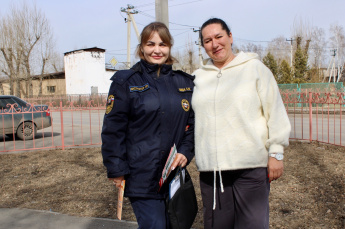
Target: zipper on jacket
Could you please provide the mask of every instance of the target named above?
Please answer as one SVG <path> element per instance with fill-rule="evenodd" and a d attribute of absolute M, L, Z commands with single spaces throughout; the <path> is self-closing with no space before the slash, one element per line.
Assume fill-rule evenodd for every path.
<path fill-rule="evenodd" d="M 220 78 L 222 75 L 221 70 L 220 70 L 217 75 L 217 78 Z"/>
<path fill-rule="evenodd" d="M 213 210 L 215 210 L 216 206 L 216 170 L 218 170 L 220 178 L 220 180 L 221 192 L 223 193 L 224 191 L 222 179 L 221 172 L 221 168 L 219 168 L 218 160 L 218 156 L 217 147 L 216 148 L 216 158 L 217 168 L 214 168 L 214 174 L 213 195 Z M 221 69 L 220 69 L 216 77 L 217 77 L 217 83 L 214 97 L 214 101 L 215 119 L 215 139 L 217 139 L 217 125 L 216 102 L 216 98 L 219 82 L 220 79 L 222 75 Z M 217 142 L 216 143 L 217 145 Z"/>
<path fill-rule="evenodd" d="M 222 73 L 220 69 L 217 75 L 217 82 L 214 98 L 214 104 L 215 120 L 216 118 L 215 123 L 215 139 L 217 139 L 217 115 L 216 110 L 217 112 L 216 105 L 217 101 L 216 100 L 217 91 L 218 91 L 219 80 L 222 75 Z M 217 146 L 216 149 L 216 155 L 217 169 L 219 168 L 218 163 L 218 157 Z M 217 145 L 217 142 L 216 143 Z"/>

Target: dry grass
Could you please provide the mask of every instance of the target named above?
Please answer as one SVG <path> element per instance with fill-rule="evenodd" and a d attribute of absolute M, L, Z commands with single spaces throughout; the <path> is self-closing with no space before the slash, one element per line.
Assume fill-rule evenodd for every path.
<path fill-rule="evenodd" d="M 54 211 L 71 215 L 106 218 L 115 218 L 116 214 L 117 194 L 116 190 L 106 177 L 99 148 L 81 148 L 77 149 L 40 151 L 17 154 L 0 154 L 0 207 L 7 208 L 25 208 Z M 345 217 L 344 212 L 344 180 L 345 148 L 315 143 L 308 143 L 292 142 L 286 150 L 285 165 L 285 175 L 280 179 L 271 183 L 270 208 L 270 228 L 344 228 Z M 202 206 L 198 181 L 198 174 L 194 162 L 188 167 L 194 181 L 199 203 L 199 212 L 193 226 L 195 228 L 203 228 L 202 221 Z M 135 217 L 129 202 L 125 200 L 122 219 L 135 221 Z"/>

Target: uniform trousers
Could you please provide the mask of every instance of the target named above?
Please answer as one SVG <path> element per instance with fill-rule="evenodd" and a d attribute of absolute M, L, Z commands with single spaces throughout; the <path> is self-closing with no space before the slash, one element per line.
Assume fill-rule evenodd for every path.
<path fill-rule="evenodd" d="M 219 174 L 219 172 L 216 173 L 216 197 L 215 195 L 216 207 L 213 211 L 214 197 L 214 172 L 200 172 L 200 186 L 203 203 L 204 219 L 204 229 L 253 229 L 269 229 L 269 198 L 270 186 L 268 178 L 267 168 L 255 168 L 253 169 L 247 169 L 228 171 L 221 171 L 222 181 L 224 188 L 224 192 L 221 192 Z"/>
<path fill-rule="evenodd" d="M 169 219 L 167 214 L 165 200 L 161 199 L 152 199 L 144 198 L 130 197 L 129 199 L 136 217 L 139 227 L 138 229 L 169 229 Z"/>

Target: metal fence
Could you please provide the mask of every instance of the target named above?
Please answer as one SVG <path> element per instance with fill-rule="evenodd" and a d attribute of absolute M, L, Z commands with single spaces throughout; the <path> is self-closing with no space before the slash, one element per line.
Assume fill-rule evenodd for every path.
<path fill-rule="evenodd" d="M 0 130 L 2 135 L 0 133 L 0 152 L 7 152 L 44 149 L 62 149 L 74 147 L 91 146 L 97 146 L 101 145 L 101 132 L 106 103 L 107 95 L 103 94 L 97 95 L 73 95 L 51 98 L 37 98 L 25 99 L 32 105 L 44 104 L 49 106 L 49 111 L 40 111 L 28 108 L 27 110 L 16 110 L 13 106 L 6 110 L 2 110 L 1 119 L 3 126 Z M 307 91 L 303 92 L 284 90 L 281 93 L 290 121 L 292 128 L 290 139 L 301 140 L 316 141 L 341 146 L 345 146 L 345 134 L 341 133 L 345 130 L 345 124 L 344 119 L 345 113 L 344 92 L 325 92 L 323 93 Z M 41 116 L 44 112 L 49 112 L 51 119 L 51 126 L 39 130 L 32 140 L 22 140 L 17 137 L 16 131 L 21 130 L 16 127 L 12 127 L 14 133 L 8 134 L 4 133 L 5 115 L 12 115 L 12 120 L 6 122 L 13 122 L 14 118 L 13 114 L 28 115 L 34 117 L 38 112 Z"/>
<path fill-rule="evenodd" d="M 341 133 L 345 130 L 345 110 L 344 108 L 345 104 L 344 100 L 345 94 L 344 92 L 331 93 L 333 92 L 320 93 L 308 92 L 303 93 L 285 92 L 286 93 L 281 93 L 290 121 L 292 128 L 290 139 L 316 141 L 341 146 L 345 146 L 345 134 Z"/>
<path fill-rule="evenodd" d="M 3 133 L 0 137 L 0 152 L 5 152 L 20 151 L 42 149 L 61 149 L 84 146 L 101 145 L 101 131 L 106 102 L 106 95 L 101 94 L 97 95 L 72 95 L 60 97 L 42 98 L 36 98 L 24 99 L 33 106 L 40 104 L 44 104 L 49 106 L 49 111 L 51 118 L 51 125 L 38 131 L 32 140 L 21 140 L 17 134 L 20 130 L 17 124 L 12 126 L 12 133 L 5 135 L 5 121 L 0 129 Z M 12 115 L 12 119 L 6 122 L 14 122 L 14 116 L 19 114 L 33 116 L 38 112 L 34 109 L 27 109 L 26 111 L 11 109 L 2 109 L 1 118 Z M 28 122 L 32 122 L 29 116 L 21 119 L 20 123 Z"/>

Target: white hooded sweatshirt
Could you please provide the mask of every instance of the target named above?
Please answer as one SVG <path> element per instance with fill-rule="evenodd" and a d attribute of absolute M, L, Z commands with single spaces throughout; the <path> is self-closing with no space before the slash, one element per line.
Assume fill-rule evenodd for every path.
<path fill-rule="evenodd" d="M 217 68 L 213 63 L 211 59 L 205 60 L 201 67 L 192 74 L 196 76 L 194 81 L 195 85 L 192 100 L 192 104 L 195 114 L 195 154 L 198 171 L 220 171 L 263 167 L 267 167 L 268 159 L 268 153 L 283 153 L 284 146 L 288 146 L 291 127 L 287 113 L 281 98 L 277 84 L 272 73 L 258 58 L 258 54 L 240 52 L 231 62 L 221 69 Z"/>

